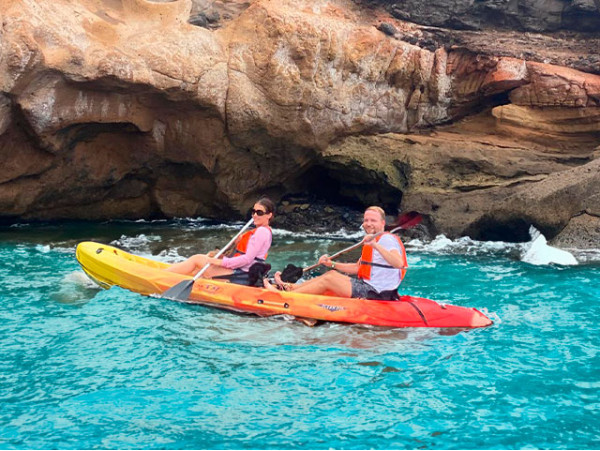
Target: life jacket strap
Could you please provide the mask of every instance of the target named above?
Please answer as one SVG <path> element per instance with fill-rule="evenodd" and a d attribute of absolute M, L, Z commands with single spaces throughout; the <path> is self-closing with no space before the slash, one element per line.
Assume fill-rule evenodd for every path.
<path fill-rule="evenodd" d="M 394 267 L 390 265 L 382 264 L 375 263 L 366 261 L 365 260 L 361 260 L 360 263 L 362 265 L 366 265 L 384 268 L 393 269 L 394 269 Z"/>
<path fill-rule="evenodd" d="M 263 259 L 259 258 L 260 257 L 255 257 L 254 260 L 258 262 L 264 262 L 267 260 Z M 245 252 L 243 252 L 238 249 L 236 249 L 236 255 L 245 255 Z"/>

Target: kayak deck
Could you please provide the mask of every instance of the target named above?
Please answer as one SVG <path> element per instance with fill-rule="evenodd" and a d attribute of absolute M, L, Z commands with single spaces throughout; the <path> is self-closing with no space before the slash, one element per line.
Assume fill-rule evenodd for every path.
<path fill-rule="evenodd" d="M 227 282 L 200 278 L 195 283 L 187 302 L 201 304 L 235 311 L 253 313 L 261 316 L 286 315 L 324 321 L 364 324 L 392 327 L 476 328 L 492 325 L 492 321 L 477 309 L 438 303 L 429 299 L 402 295 L 398 301 L 386 301 L 345 298 L 333 296 L 303 294 L 291 292 L 274 292 L 261 288 L 232 284 Z M 173 286 L 192 277 L 164 271 L 171 265 L 132 254 L 111 246 L 94 242 L 82 242 L 77 246 L 76 257 L 85 273 L 104 289 L 114 285 L 145 295 L 160 295 Z"/>

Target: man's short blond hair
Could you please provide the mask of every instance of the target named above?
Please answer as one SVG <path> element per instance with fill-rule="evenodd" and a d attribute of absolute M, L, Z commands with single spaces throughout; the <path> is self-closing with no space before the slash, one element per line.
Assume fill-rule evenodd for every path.
<path fill-rule="evenodd" d="M 375 206 L 369 206 L 365 211 L 365 212 L 371 210 L 376 212 L 380 214 L 383 221 L 384 220 L 385 222 L 385 212 L 381 207 Z"/>

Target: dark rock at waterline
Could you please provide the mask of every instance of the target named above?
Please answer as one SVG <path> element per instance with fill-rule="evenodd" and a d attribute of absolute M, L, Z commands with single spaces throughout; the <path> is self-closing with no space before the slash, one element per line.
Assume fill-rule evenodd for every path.
<path fill-rule="evenodd" d="M 207 12 L 203 12 L 196 14 L 191 15 L 187 22 L 193 25 L 211 29 L 218 28 L 219 26 L 220 14 L 216 11 L 209 11 Z"/>
<path fill-rule="evenodd" d="M 377 27 L 378 30 L 384 33 L 389 36 L 393 36 L 397 33 L 397 29 L 391 24 L 385 22 L 380 24 Z"/>
<path fill-rule="evenodd" d="M 194 15 L 189 18 L 188 22 L 193 25 L 207 28 L 208 23 L 206 15 L 203 13 L 199 13 L 201 14 Z"/>
<path fill-rule="evenodd" d="M 391 14 L 400 19 L 416 23 L 459 30 L 476 30 L 490 28 L 507 28 L 523 31 L 548 32 L 559 30 L 573 30 L 581 32 L 596 32 L 600 25 L 600 4 L 593 0 L 568 1 L 548 0 L 520 0 L 517 7 L 516 2 L 498 1 L 446 0 L 437 0 L 425 2 L 418 0 L 373 0 L 372 3 L 377 3 L 387 8 Z"/>
<path fill-rule="evenodd" d="M 292 231 L 303 232 L 307 231 L 316 232 L 333 232 L 344 229 L 348 232 L 358 231 L 362 223 L 362 211 L 357 210 L 341 206 L 331 205 L 321 202 L 310 202 L 306 199 L 296 199 L 291 201 L 285 200 L 278 206 L 276 218 L 273 223 L 276 227 Z"/>
<path fill-rule="evenodd" d="M 298 198 L 289 200 L 283 200 L 277 208 L 277 214 L 272 226 L 296 232 L 334 233 L 343 230 L 349 233 L 360 231 L 362 223 L 363 211 L 344 206 L 335 205 L 322 201 L 309 200 L 308 198 Z M 429 219 L 425 217 L 420 225 L 396 232 L 404 241 L 414 239 L 430 240 L 433 236 L 431 224 Z M 386 224 L 394 224 L 398 217 L 394 215 L 387 215 Z"/>

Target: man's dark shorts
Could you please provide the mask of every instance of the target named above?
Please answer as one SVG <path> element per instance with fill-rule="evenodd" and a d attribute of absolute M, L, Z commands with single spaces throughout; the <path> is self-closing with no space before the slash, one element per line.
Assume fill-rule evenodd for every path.
<path fill-rule="evenodd" d="M 361 299 L 369 299 L 369 292 L 376 292 L 376 290 L 368 283 L 361 279 L 352 278 L 351 280 L 352 288 L 352 292 L 351 297 Z"/>
<path fill-rule="evenodd" d="M 380 293 L 372 286 L 363 280 L 361 279 L 351 278 L 352 293 L 351 296 L 353 298 L 363 299 L 380 300 L 397 300 L 398 296 L 396 290 L 384 291 Z"/>

